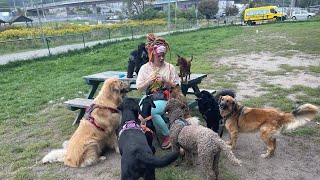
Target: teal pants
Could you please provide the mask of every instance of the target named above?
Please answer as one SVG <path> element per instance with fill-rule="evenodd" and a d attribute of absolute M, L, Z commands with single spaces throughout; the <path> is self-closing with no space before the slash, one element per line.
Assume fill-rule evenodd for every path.
<path fill-rule="evenodd" d="M 156 106 L 156 108 L 152 108 L 151 110 L 152 120 L 155 127 L 160 130 L 163 136 L 169 136 L 169 130 L 165 122 L 162 117 L 162 116 L 164 113 L 163 111 L 167 103 L 167 101 L 165 100 L 157 100 L 153 102 Z M 146 96 L 143 96 L 139 103 L 140 104 L 141 102 Z"/>

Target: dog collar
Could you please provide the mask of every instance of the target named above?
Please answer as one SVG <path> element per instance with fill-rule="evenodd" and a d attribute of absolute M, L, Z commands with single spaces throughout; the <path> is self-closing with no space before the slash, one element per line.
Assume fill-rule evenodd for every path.
<path fill-rule="evenodd" d="M 223 124 L 224 123 L 234 114 L 232 110 L 230 113 L 223 117 L 223 122 L 224 120 Z M 238 112 L 242 112 L 242 111 L 244 107 L 245 106 L 241 106 Z M 237 122 L 237 126 L 239 123 L 239 117 L 238 115 Z"/>
<path fill-rule="evenodd" d="M 122 128 L 119 133 L 119 139 L 121 135 L 124 131 L 131 129 L 135 129 L 140 130 L 143 132 L 143 129 L 133 120 L 129 120 L 131 121 L 126 121 L 122 127 Z"/>
<path fill-rule="evenodd" d="M 191 124 L 184 119 L 185 118 L 179 117 L 179 118 L 175 120 L 171 123 L 169 124 L 169 128 L 172 126 L 170 125 L 174 123 L 181 124 L 184 126 L 187 126 Z"/>

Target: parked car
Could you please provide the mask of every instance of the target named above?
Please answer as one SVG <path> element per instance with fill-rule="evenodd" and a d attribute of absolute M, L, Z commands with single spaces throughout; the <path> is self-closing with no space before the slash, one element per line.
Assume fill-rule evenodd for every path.
<path fill-rule="evenodd" d="M 315 13 L 310 13 L 306 10 L 296 10 L 298 11 L 293 11 L 292 14 L 292 19 L 295 20 L 308 19 L 316 15 Z"/>

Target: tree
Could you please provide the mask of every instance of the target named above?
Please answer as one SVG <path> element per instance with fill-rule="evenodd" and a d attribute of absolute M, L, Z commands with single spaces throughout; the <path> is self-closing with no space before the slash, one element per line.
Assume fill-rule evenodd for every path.
<path fill-rule="evenodd" d="M 9 4 L 6 2 L 0 2 L 0 8 L 1 6 L 0 11 L 1 12 L 11 12 L 10 7 L 9 9 Z"/>
<path fill-rule="evenodd" d="M 234 5 L 232 6 L 228 6 L 225 10 L 226 17 L 227 16 L 234 16 L 238 14 L 239 13 L 239 9 Z"/>
<path fill-rule="evenodd" d="M 200 1 L 198 8 L 199 12 L 205 16 L 207 20 L 214 18 L 214 17 L 218 12 L 219 11 L 218 2 L 214 0 L 205 0 L 201 2 Z"/>

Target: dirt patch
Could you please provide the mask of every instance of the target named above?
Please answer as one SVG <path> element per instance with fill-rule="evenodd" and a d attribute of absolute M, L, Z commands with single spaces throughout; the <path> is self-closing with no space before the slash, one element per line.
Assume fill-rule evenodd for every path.
<path fill-rule="evenodd" d="M 238 74 L 229 74 L 224 78 L 229 79 L 235 76 L 239 76 L 238 72 L 247 76 L 242 81 L 237 83 L 237 87 L 238 100 L 241 101 L 245 97 L 251 97 L 253 96 L 258 97 L 264 93 L 263 91 L 258 91 L 258 89 L 262 87 L 261 84 L 266 83 L 275 85 L 286 88 L 289 88 L 295 85 L 301 85 L 310 87 L 315 88 L 320 86 L 320 81 L 319 74 L 315 75 L 301 70 L 295 70 L 292 72 L 288 72 L 283 75 L 267 75 L 266 72 L 273 72 L 281 70 L 281 65 L 285 65 L 299 67 L 320 66 L 320 58 L 316 56 L 307 55 L 300 53 L 295 54 L 291 57 L 287 57 L 277 56 L 271 53 L 261 53 L 257 54 L 242 55 L 230 57 L 221 58 L 217 63 L 224 65 L 229 65 L 233 68 L 240 71 L 235 71 Z"/>
<path fill-rule="evenodd" d="M 296 179 L 319 179 L 320 175 L 320 171 L 319 167 L 320 161 L 320 138 L 316 136 L 293 137 L 281 134 L 277 135 L 277 147 L 275 156 L 268 159 L 263 159 L 259 156 L 266 152 L 266 146 L 262 141 L 258 132 L 249 134 L 240 134 L 237 147 L 234 151 L 235 155 L 243 161 L 243 166 L 239 168 L 234 168 L 235 173 L 242 179 L 260 179 L 258 180 L 271 179 L 287 180 Z M 306 55 L 301 53 L 297 54 L 292 57 L 280 57 L 270 53 L 255 54 L 245 55 L 223 58 L 217 62 L 224 65 L 230 65 L 236 70 L 233 72 L 239 72 L 248 75 L 237 83 L 237 99 L 241 101 L 246 98 L 255 96 L 258 97 L 265 92 L 257 90 L 262 87 L 262 83 L 267 83 L 276 85 L 282 87 L 289 88 L 295 85 L 301 85 L 314 88 L 319 87 L 320 83 L 319 74 L 306 72 L 299 70 L 281 75 L 271 76 L 267 76 L 265 72 L 272 72 L 282 70 L 279 66 L 285 64 L 291 66 L 320 66 L 320 58 L 315 56 Z M 320 128 L 315 122 L 311 122 L 306 126 Z M 292 94 L 287 96 L 293 100 L 297 96 Z M 224 133 L 223 139 L 228 140 L 228 134 Z M 224 78 L 230 78 L 236 74 L 229 74 Z M 225 161 L 225 163 L 233 167 L 229 162 Z"/>

